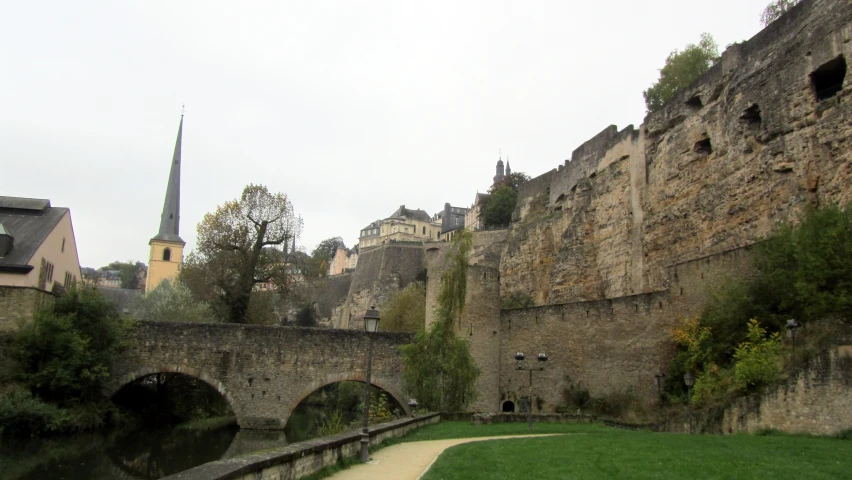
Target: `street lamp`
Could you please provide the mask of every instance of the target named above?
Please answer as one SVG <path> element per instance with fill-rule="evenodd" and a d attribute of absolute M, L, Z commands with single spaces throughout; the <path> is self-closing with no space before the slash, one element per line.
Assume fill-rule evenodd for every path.
<path fill-rule="evenodd" d="M 688 390 L 688 405 L 689 427 L 689 434 L 693 434 L 693 421 L 691 405 L 691 388 L 694 383 L 694 379 L 693 375 L 688 371 L 683 378 Z"/>
<path fill-rule="evenodd" d="M 658 397 L 662 398 L 661 397 L 661 387 L 666 374 L 661 371 L 659 371 L 654 375 L 655 379 L 655 383 L 658 389 Z"/>
<path fill-rule="evenodd" d="M 533 429 L 533 421 L 532 412 L 533 406 L 532 373 L 535 370 L 544 370 L 544 362 L 546 362 L 548 358 L 546 354 L 542 353 L 538 354 L 537 360 L 539 361 L 538 367 L 525 367 L 524 365 L 525 355 L 521 352 L 517 352 L 514 357 L 517 362 L 517 369 L 529 371 L 529 397 L 528 428 L 531 432 Z"/>
<path fill-rule="evenodd" d="M 792 342 L 792 363 L 795 364 L 795 352 L 796 334 L 796 330 L 802 327 L 801 323 L 794 319 L 788 319 L 786 325 L 788 336 Z"/>
<path fill-rule="evenodd" d="M 408 407 L 409 406 L 411 411 L 412 417 L 416 416 L 416 410 L 418 406 L 416 399 L 411 398 L 408 403 Z"/>
<path fill-rule="evenodd" d="M 370 397 L 372 344 L 371 335 L 378 331 L 378 326 L 380 319 L 379 311 L 375 310 L 375 306 L 371 306 L 366 312 L 364 316 L 365 331 L 367 332 L 368 353 L 367 358 L 367 366 L 365 386 L 365 396 L 363 418 L 363 425 L 360 443 L 360 454 L 361 460 L 365 463 L 369 461 L 369 419 Z"/>

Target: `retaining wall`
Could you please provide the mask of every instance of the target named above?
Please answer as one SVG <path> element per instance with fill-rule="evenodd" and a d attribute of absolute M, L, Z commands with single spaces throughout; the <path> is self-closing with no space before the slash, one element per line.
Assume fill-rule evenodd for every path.
<path fill-rule="evenodd" d="M 361 432 L 353 431 L 333 436 L 325 437 L 289 445 L 279 449 L 208 463 L 168 477 L 164 480 L 247 480 L 268 479 L 285 480 L 302 478 L 334 464 L 340 459 L 359 455 Z M 400 437 L 421 426 L 436 423 L 440 420 L 440 414 L 433 413 L 412 418 L 406 418 L 374 426 L 369 429 L 371 446 L 376 446 L 386 439 Z"/>

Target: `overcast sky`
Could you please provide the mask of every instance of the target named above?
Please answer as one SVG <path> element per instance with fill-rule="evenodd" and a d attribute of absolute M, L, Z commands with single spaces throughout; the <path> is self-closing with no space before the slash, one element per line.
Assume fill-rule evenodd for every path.
<path fill-rule="evenodd" d="M 289 195 L 306 228 L 298 244 L 309 252 L 320 240 L 339 235 L 352 247 L 365 224 L 387 216 L 402 204 L 434 214 L 447 202 L 468 207 L 477 192 L 489 188 L 500 148 L 514 169 L 536 177 L 569 158 L 572 150 L 609 125 L 641 124 L 645 113 L 642 91 L 655 81 L 669 51 L 698 41 L 702 31 L 712 33 L 720 47 L 749 38 L 760 30 L 759 15 L 768 0 L 664 1 L 363 1 L 258 2 L 212 1 L 5 1 L 0 21 L 0 195 L 49 198 L 54 206 L 70 207 L 82 266 L 98 267 L 115 260 L 148 260 L 148 239 L 157 233 L 181 107 L 186 104 L 183 144 L 181 235 L 193 249 L 196 225 L 205 213 L 238 196 L 246 184 L 259 183 Z"/>

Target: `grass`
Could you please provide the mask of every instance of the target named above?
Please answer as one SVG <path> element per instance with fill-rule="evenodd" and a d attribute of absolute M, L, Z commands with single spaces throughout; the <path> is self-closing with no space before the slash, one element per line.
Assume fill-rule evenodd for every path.
<path fill-rule="evenodd" d="M 219 417 L 213 417 L 201 419 L 195 419 L 184 422 L 180 424 L 175 428 L 178 430 L 200 430 L 204 431 L 215 430 L 236 424 L 236 418 L 233 416 L 223 416 Z"/>
<path fill-rule="evenodd" d="M 838 439 L 777 434 L 766 436 L 741 435 L 727 436 L 698 435 L 694 436 L 604 429 L 596 425 L 563 425 L 577 429 L 573 433 L 579 433 L 585 428 L 587 435 L 489 441 L 459 445 L 446 450 L 423 478 L 427 480 L 476 479 L 508 479 L 531 478 L 549 479 L 568 478 L 576 479 L 619 478 L 657 479 L 676 478 L 848 478 L 852 467 L 852 442 Z M 492 427 L 506 427 L 502 425 L 478 426 L 476 436 L 505 434 Z M 456 425 L 439 426 L 422 429 L 439 428 L 439 433 L 424 432 L 424 436 L 463 430 Z M 545 425 L 537 425 L 539 433 L 545 433 Z"/>

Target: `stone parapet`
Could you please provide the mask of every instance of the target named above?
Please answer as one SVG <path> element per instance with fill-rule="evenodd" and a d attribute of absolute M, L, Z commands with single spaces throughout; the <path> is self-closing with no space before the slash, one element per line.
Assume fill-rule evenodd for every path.
<path fill-rule="evenodd" d="M 165 478 L 164 480 L 255 480 L 260 478 L 297 479 L 310 475 L 347 457 L 354 457 L 359 453 L 361 434 L 357 430 L 341 434 L 320 438 L 285 446 L 281 448 L 208 463 Z M 406 418 L 370 427 L 370 446 L 377 446 L 386 439 L 400 437 L 421 426 L 436 423 L 440 420 L 440 414 L 432 413 L 410 418 Z"/>

